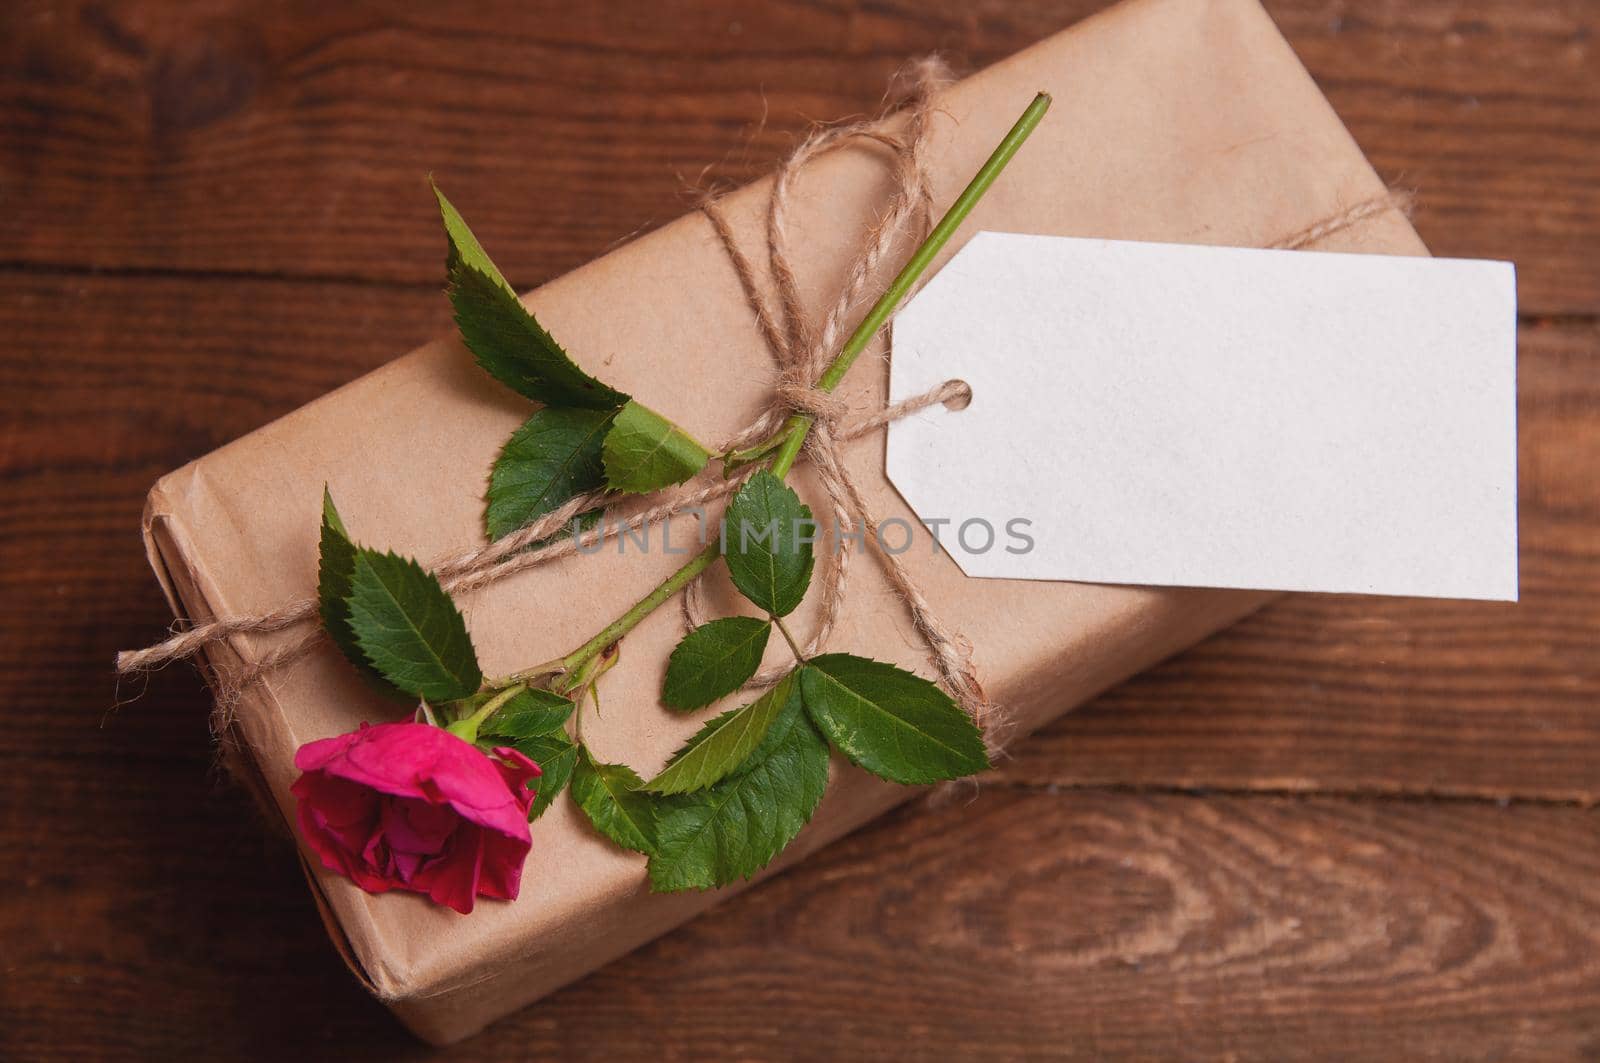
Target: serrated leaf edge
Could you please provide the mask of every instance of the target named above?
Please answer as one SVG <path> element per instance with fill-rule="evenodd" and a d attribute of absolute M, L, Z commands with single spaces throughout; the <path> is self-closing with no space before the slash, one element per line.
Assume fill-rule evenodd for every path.
<path fill-rule="evenodd" d="M 599 414 L 603 418 L 592 430 L 586 441 L 596 433 L 602 434 L 602 464 L 604 460 L 604 440 L 614 425 L 616 411 L 594 410 L 584 407 L 559 407 L 545 406 L 534 413 L 505 440 L 490 467 L 489 480 L 484 496 L 484 520 L 485 530 L 491 540 L 502 538 L 542 518 L 572 499 L 576 494 L 560 499 L 543 511 L 515 526 L 496 534 L 489 524 L 490 510 L 494 504 L 495 475 L 506 461 L 506 453 L 515 438 L 531 424 L 533 420 L 548 410 L 574 409 Z M 563 472 L 569 472 L 581 447 L 570 452 L 559 464 Z M 578 492 L 595 490 L 604 485 L 603 481 Z"/>
<path fill-rule="evenodd" d="M 357 550 L 356 563 L 357 569 L 368 556 L 384 556 L 407 565 L 433 582 L 448 603 L 449 607 L 465 631 L 466 627 L 463 615 L 433 574 L 425 569 L 413 559 L 390 551 L 378 551 L 362 547 Z M 466 697 L 476 690 L 476 682 L 467 682 L 465 677 L 456 674 L 455 670 L 447 666 L 426 639 L 419 639 L 442 673 L 450 676 L 461 684 L 462 692 L 455 697 Z M 378 664 L 372 658 L 373 649 L 352 622 L 353 635 L 367 657 L 369 666 L 382 674 Z M 408 615 L 404 607 L 385 581 L 374 571 L 377 583 L 402 615 Z M 477 679 L 481 682 L 481 667 L 476 660 L 476 650 L 472 643 L 468 631 L 468 648 L 473 658 L 473 671 L 478 673 Z M 392 683 L 392 679 L 386 676 L 386 680 Z"/>
<path fill-rule="evenodd" d="M 479 729 L 479 734 L 482 738 L 487 739 L 499 737 L 509 739 L 513 743 L 524 739 L 548 736 L 564 730 L 566 724 L 576 709 L 576 702 L 550 691 L 534 688 L 529 688 L 521 694 L 546 695 L 565 704 L 566 708 L 565 714 L 547 729 L 525 735 L 515 736 L 495 730 L 495 723 L 515 702 L 515 698 L 505 706 L 490 717 Z"/>
<path fill-rule="evenodd" d="M 541 771 L 541 785 L 529 810 L 529 823 L 537 821 L 554 803 L 564 790 L 568 788 L 576 768 L 576 764 L 547 796 L 543 784 L 547 774 L 546 763 L 542 763 L 522 748 L 522 743 L 540 740 L 555 740 L 565 742 L 560 757 L 572 756 L 576 758 L 578 746 L 566 732 L 558 730 L 513 741 L 508 744 L 539 764 Z"/>
<path fill-rule="evenodd" d="M 615 807 L 618 814 L 641 841 L 635 844 L 623 840 L 598 824 L 575 792 L 573 796 L 580 809 L 597 833 L 623 848 L 649 856 L 655 851 L 649 830 L 644 829 L 628 812 L 618 794 L 607 781 L 605 774 L 601 772 L 600 767 L 620 769 L 637 779 L 637 774 L 627 764 L 598 764 L 586 746 L 578 743 L 579 759 L 572 774 L 569 786 L 577 785 L 579 770 L 586 770 L 592 775 L 594 782 L 602 788 Z M 639 786 L 629 786 L 621 794 L 642 794 Z"/>
<path fill-rule="evenodd" d="M 730 503 L 730 509 L 737 506 L 742 495 L 759 483 L 765 491 L 774 486 L 794 499 L 803 520 L 814 521 L 814 514 L 791 487 L 768 470 L 761 470 L 741 487 Z M 805 555 L 805 569 L 795 601 L 786 608 L 778 608 L 781 603 L 775 599 L 769 603 L 760 601 L 756 596 L 750 594 L 734 580 L 737 590 L 760 608 L 769 609 L 776 617 L 788 616 L 804 598 L 814 573 L 815 561 L 814 548 Z M 776 550 L 764 552 L 768 570 L 767 583 L 775 591 L 777 586 Z M 739 545 L 737 551 L 742 558 L 745 554 L 745 539 L 742 526 L 736 533 L 730 528 L 728 534 L 729 540 L 737 533 Z M 731 548 L 731 540 L 724 552 L 728 556 Z M 776 533 L 781 537 L 784 533 L 781 526 Z"/>
<path fill-rule="evenodd" d="M 632 399 L 618 410 L 602 444 L 601 456 L 607 487 L 624 493 L 645 494 L 676 484 L 683 483 L 697 474 L 704 468 L 710 457 L 709 451 L 674 422 L 636 400 Z M 612 442 L 613 436 L 620 426 L 616 421 L 630 405 L 658 419 L 668 427 L 668 433 L 656 439 L 650 452 L 651 456 L 662 449 L 675 434 L 693 444 L 702 454 L 697 466 L 677 478 L 660 483 L 650 483 L 643 486 L 635 486 L 623 482 L 623 471 L 617 468 L 618 457 Z M 635 462 L 636 469 L 648 463 L 648 457 Z"/>
<path fill-rule="evenodd" d="M 667 788 L 661 784 L 669 775 L 725 729 L 732 726 L 743 716 L 753 720 L 759 716 L 758 706 L 776 697 L 782 687 L 796 682 L 796 673 L 792 673 L 750 704 L 721 714 L 709 721 L 676 751 L 658 774 L 641 785 L 641 790 L 665 796 L 696 793 L 707 789 L 749 767 L 750 758 L 760 747 L 762 741 L 782 715 L 787 702 L 793 695 L 792 688 L 783 694 L 782 703 L 771 715 L 761 733 L 751 744 L 744 760 L 728 768 L 724 772 L 685 788 Z M 748 720 L 743 726 L 751 726 Z"/>
<path fill-rule="evenodd" d="M 808 719 L 828 741 L 856 766 L 888 781 L 908 785 L 926 785 L 950 780 L 944 775 L 929 775 L 910 779 L 896 778 L 882 774 L 856 759 L 852 751 L 832 741 L 804 693 L 804 674 L 810 672 L 822 677 L 854 699 L 873 706 L 887 720 L 960 758 L 968 757 L 968 751 L 957 748 L 916 727 L 849 688 L 815 663 L 828 657 L 848 658 L 891 669 L 924 682 L 946 699 L 952 709 L 971 725 L 978 736 L 983 764 L 970 774 L 992 768 L 987 749 L 982 747 L 982 731 L 948 694 L 931 681 L 890 663 L 850 654 L 839 653 L 813 659 L 800 668 L 801 698 Z"/>
<path fill-rule="evenodd" d="M 760 657 L 756 659 L 755 666 L 735 684 L 733 688 L 703 701 L 689 702 L 675 700 L 669 696 L 667 684 L 671 679 L 675 662 L 682 659 L 679 655 L 698 633 L 724 621 L 756 621 L 760 623 L 762 649 L 763 653 L 771 637 L 772 623 L 762 618 L 746 617 L 722 617 L 708 622 L 687 633 L 669 655 L 666 674 L 663 684 L 661 700 L 667 707 L 682 711 L 693 711 L 711 704 L 739 689 L 760 667 Z M 752 639 L 739 643 L 739 649 L 747 646 Z"/>

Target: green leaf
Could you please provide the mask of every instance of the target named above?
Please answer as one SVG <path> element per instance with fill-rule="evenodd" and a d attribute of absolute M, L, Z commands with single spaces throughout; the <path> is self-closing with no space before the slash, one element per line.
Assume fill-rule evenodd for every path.
<path fill-rule="evenodd" d="M 628 401 L 628 396 L 605 385 L 581 370 L 524 306 L 496 268 L 458 212 L 435 186 L 436 194 L 449 241 L 447 261 L 448 293 L 462 337 L 481 367 L 516 392 L 547 405 L 602 410 L 616 409 Z"/>
<path fill-rule="evenodd" d="M 324 625 L 333 641 L 360 668 L 370 668 L 349 625 L 349 602 L 357 549 L 349 537 L 328 490 L 325 486 L 319 553 L 318 595 L 320 612 Z"/>
<path fill-rule="evenodd" d="M 799 715 L 799 693 L 795 675 L 791 673 L 751 704 L 719 715 L 707 723 L 676 752 L 663 770 L 641 788 L 660 794 L 687 793 L 705 789 L 737 771 L 750 760 L 777 720 L 788 710 L 792 715 Z"/>
<path fill-rule="evenodd" d="M 537 795 L 529 810 L 529 820 L 533 821 L 543 814 L 566 787 L 572 777 L 578 757 L 578 747 L 564 731 L 557 730 L 551 733 L 524 738 L 513 743 L 513 747 L 539 765 L 542 774 L 533 783 L 537 790 Z"/>
<path fill-rule="evenodd" d="M 682 639 L 669 658 L 662 695 L 663 702 L 670 707 L 688 710 L 702 707 L 737 690 L 758 670 L 772 627 L 768 620 L 746 617 L 728 617 L 712 621 L 691 631 Z"/>
<path fill-rule="evenodd" d="M 583 748 L 572 777 L 572 795 L 598 832 L 623 848 L 647 854 L 655 850 L 656 808 L 653 798 L 637 791 L 642 782 L 636 773 L 626 765 L 596 763 L 587 750 Z"/>
<path fill-rule="evenodd" d="M 807 539 L 816 530 L 810 509 L 801 503 L 796 493 L 769 471 L 759 471 L 740 489 L 727 509 L 724 549 L 732 581 L 743 594 L 763 610 L 780 617 L 788 614 L 800 603 L 809 584 L 814 561 L 812 544 Z"/>
<path fill-rule="evenodd" d="M 510 436 L 493 466 L 487 495 L 486 526 L 490 539 L 498 539 L 542 517 L 578 495 L 601 488 L 606 480 L 601 453 L 614 413 L 602 410 L 549 408 L 538 410 Z"/>
<path fill-rule="evenodd" d="M 480 738 L 502 738 L 514 740 L 555 733 L 561 729 L 574 710 L 574 702 L 550 691 L 539 689 L 529 689 L 521 692 L 509 700 L 478 728 Z"/>
<path fill-rule="evenodd" d="M 483 678 L 462 616 L 436 579 L 411 559 L 363 548 L 356 552 L 349 600 L 349 625 L 362 652 L 373 667 L 398 689 L 431 701 L 440 702 L 466 697 L 478 690 Z"/>
<path fill-rule="evenodd" d="M 329 492 L 325 486 L 319 555 L 318 592 L 320 615 L 325 629 L 334 643 L 363 676 L 389 696 L 403 696 L 403 692 L 391 685 L 374 669 L 361 649 L 350 623 L 350 597 L 353 581 L 357 548 L 349 537 Z"/>
<path fill-rule="evenodd" d="M 980 730 L 944 691 L 929 681 L 889 664 L 844 654 L 828 654 L 813 659 L 800 670 L 799 685 L 806 710 L 819 729 L 852 762 L 888 780 L 909 785 L 926 784 L 966 776 L 990 767 Z"/>
<path fill-rule="evenodd" d="M 720 887 L 756 874 L 790 843 L 813 814 L 826 789 L 829 760 L 827 744 L 800 710 L 781 713 L 744 769 L 703 791 L 659 799 L 656 852 L 650 857 L 649 872 L 652 889 L 659 892 Z"/>
<path fill-rule="evenodd" d="M 687 480 L 704 468 L 710 456 L 706 449 L 670 421 L 634 400 L 622 407 L 604 441 L 603 456 L 605 481 L 614 490 L 636 493 L 646 493 Z"/>

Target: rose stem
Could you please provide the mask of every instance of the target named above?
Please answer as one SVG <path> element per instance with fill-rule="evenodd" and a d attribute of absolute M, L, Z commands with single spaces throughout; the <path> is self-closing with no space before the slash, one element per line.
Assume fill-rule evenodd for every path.
<path fill-rule="evenodd" d="M 456 721 L 447 726 L 447 730 L 468 742 L 475 742 L 479 726 L 492 715 L 526 688 L 526 683 L 514 682 L 499 691 L 491 698 L 471 714 Z"/>
<path fill-rule="evenodd" d="M 1042 92 L 1038 94 L 848 338 L 838 354 L 815 385 L 824 392 L 831 392 L 879 331 L 1039 123 L 1051 102 L 1051 96 Z M 561 660 L 561 670 L 567 675 L 627 633 L 709 567 L 721 556 L 720 542 L 713 540 L 697 555 L 583 645 Z M 807 414 L 793 413 L 783 429 L 783 441 L 769 470 L 782 480 L 797 459 L 814 419 Z"/>
<path fill-rule="evenodd" d="M 788 645 L 798 662 L 802 664 L 806 663 L 806 658 L 799 645 L 780 617 L 774 615 L 770 618 Z"/>

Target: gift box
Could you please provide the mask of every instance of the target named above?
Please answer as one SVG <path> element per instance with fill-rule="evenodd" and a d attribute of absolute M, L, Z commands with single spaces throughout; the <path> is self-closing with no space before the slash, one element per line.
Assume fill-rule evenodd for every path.
<path fill-rule="evenodd" d="M 948 204 L 1037 89 L 1054 95 L 1053 110 L 945 254 L 978 229 L 1263 247 L 1383 194 L 1385 188 L 1255 0 L 1134 0 L 1104 12 L 946 90 L 938 99 L 928 156 L 938 206 Z M 163 478 L 150 493 L 144 528 L 150 559 L 178 615 L 196 619 L 264 612 L 315 592 L 322 490 L 328 484 L 357 539 L 427 560 L 481 544 L 485 471 L 529 406 L 480 372 L 455 336 L 434 342 Z M 606 843 L 568 801 L 559 801 L 535 824 L 518 900 L 483 903 L 467 918 L 408 894 L 372 895 L 304 860 L 331 936 L 357 976 L 423 1038 L 441 1043 L 461 1038 L 702 912 L 735 891 L 650 893 L 643 857 Z M 771 401 L 772 369 L 732 264 L 704 214 L 694 212 L 528 295 L 528 304 L 577 359 L 706 440 L 725 439 Z M 1020 737 L 1109 686 L 1255 609 L 1261 593 L 971 579 L 923 535 L 902 556 L 937 613 L 973 638 L 977 673 Z M 486 673 L 499 674 L 559 655 L 676 569 L 681 556 L 611 548 L 533 568 L 461 598 Z M 296 747 L 402 711 L 376 695 L 326 644 L 245 689 L 229 718 L 229 741 L 266 805 L 293 822 Z M 882 152 L 866 147 L 833 152 L 807 165 L 793 191 L 791 248 L 803 296 L 819 310 L 832 299 L 890 184 Z M 585 718 L 584 739 L 601 758 L 654 770 L 702 723 L 658 704 L 664 662 L 683 630 L 678 610 L 662 609 L 628 635 L 604 684 L 604 713 Z M 932 674 L 901 602 L 871 562 L 857 562 L 833 644 Z M 917 793 L 876 780 L 835 757 L 823 805 L 771 874 Z M 1327 235 L 1318 249 L 1418 255 L 1427 252 L 1399 213 L 1384 211 Z M 883 437 L 876 433 L 846 445 L 843 455 L 874 513 L 918 523 L 884 476 Z M 738 242 L 760 264 L 769 181 L 732 194 L 722 204 Z M 205 651 L 221 673 L 246 668 L 295 634 L 235 635 Z M 858 411 L 883 405 L 888 365 L 868 352 L 839 392 Z M 735 612 L 732 591 L 720 575 L 707 588 L 714 613 Z M 815 504 L 819 486 L 803 464 L 790 481 Z M 672 526 L 679 543 L 698 533 L 690 517 Z"/>

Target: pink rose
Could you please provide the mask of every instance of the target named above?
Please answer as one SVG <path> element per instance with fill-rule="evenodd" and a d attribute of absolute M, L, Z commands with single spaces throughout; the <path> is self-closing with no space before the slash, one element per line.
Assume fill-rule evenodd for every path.
<path fill-rule="evenodd" d="M 531 845 L 527 813 L 535 795 L 525 784 L 540 774 L 539 766 L 513 748 L 495 748 L 495 759 L 441 728 L 421 723 L 363 724 L 357 731 L 303 745 L 296 753 L 295 765 L 303 774 L 290 788 L 298 799 L 298 818 L 304 838 L 329 869 L 345 875 L 369 893 L 398 889 L 419 892 L 464 914 L 471 911 L 476 895 L 509 900 L 517 897 L 523 864 Z"/>

